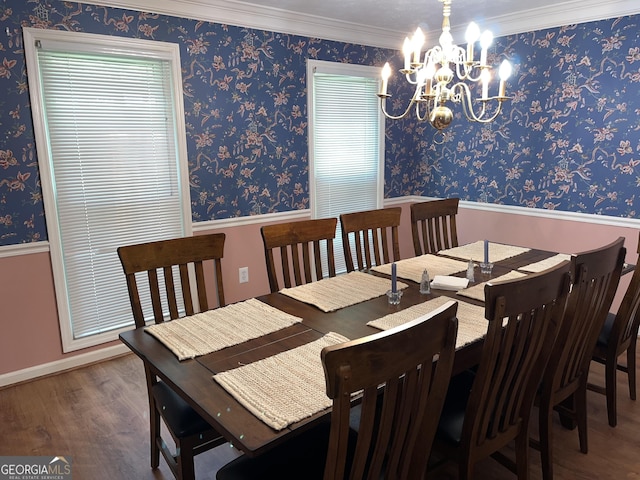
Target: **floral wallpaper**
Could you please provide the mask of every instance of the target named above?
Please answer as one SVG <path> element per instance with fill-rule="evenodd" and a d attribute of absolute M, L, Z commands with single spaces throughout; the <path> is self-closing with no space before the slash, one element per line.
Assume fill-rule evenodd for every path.
<path fill-rule="evenodd" d="M 46 225 L 38 172 L 22 38 L 22 26 L 49 28 L 175 42 L 181 49 L 193 222 L 309 208 L 306 90 L 306 59 L 380 65 L 397 53 L 389 50 L 160 15 L 53 0 L 4 0 L 0 6 L 0 222 L 0 246 L 46 240 Z M 462 119 L 459 112 L 439 145 L 435 143 L 431 126 L 408 120 L 386 123 L 385 198 L 413 195 L 458 196 L 466 200 L 630 217 L 637 216 L 634 201 L 640 181 L 636 168 L 640 162 L 640 125 L 638 15 L 506 37 L 497 39 L 492 59 L 497 64 L 504 55 L 514 62 L 515 72 L 508 85 L 508 93 L 514 97 L 494 124 L 479 127 Z"/>

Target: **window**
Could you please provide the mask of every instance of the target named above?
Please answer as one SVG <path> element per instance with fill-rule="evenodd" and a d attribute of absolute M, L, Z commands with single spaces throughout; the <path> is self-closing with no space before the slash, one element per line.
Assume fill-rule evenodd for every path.
<path fill-rule="evenodd" d="M 307 73 L 309 97 L 310 201 L 313 218 L 337 217 L 341 214 L 378 208 L 382 207 L 383 183 L 384 122 L 380 112 L 377 95 L 379 87 L 380 68 L 310 60 L 307 66 Z M 334 243 L 337 271 L 344 272 L 347 268 L 342 254 L 340 223 Z"/>
<path fill-rule="evenodd" d="M 27 28 L 24 35 L 37 147 L 64 352 L 117 339 L 118 332 L 134 324 L 125 281 L 116 251 L 119 246 L 191 234 L 184 119 L 178 45 L 97 35 Z"/>

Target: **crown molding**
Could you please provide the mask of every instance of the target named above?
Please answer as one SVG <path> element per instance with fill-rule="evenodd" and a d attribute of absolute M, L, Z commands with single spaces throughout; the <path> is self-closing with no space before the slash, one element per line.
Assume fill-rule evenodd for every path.
<path fill-rule="evenodd" d="M 79 3 L 142 11 L 223 24 L 323 39 L 371 46 L 397 49 L 405 34 L 391 30 L 310 15 L 295 13 L 280 9 L 231 0 L 80 0 Z"/>
<path fill-rule="evenodd" d="M 79 3 L 142 11 L 261 30 L 265 30 L 316 38 L 385 48 L 400 49 L 403 38 L 409 33 L 310 15 L 293 13 L 285 10 L 232 0 L 81 0 Z M 513 14 L 497 16 L 483 19 L 483 25 L 490 25 L 495 36 L 502 36 L 640 13 L 640 3 L 636 0 L 567 0 L 545 7 L 536 7 Z M 455 38 L 463 39 L 466 26 L 452 25 L 452 33 Z M 433 44 L 438 38 L 428 36 L 428 41 Z M 440 32 L 433 32 L 434 37 Z"/>

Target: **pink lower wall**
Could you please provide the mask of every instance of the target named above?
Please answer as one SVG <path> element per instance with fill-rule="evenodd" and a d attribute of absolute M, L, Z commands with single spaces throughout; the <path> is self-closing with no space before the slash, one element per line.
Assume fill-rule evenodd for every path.
<path fill-rule="evenodd" d="M 62 350 L 51 267 L 48 252 L 0 258 L 0 304 L 2 308 L 0 315 L 0 375 L 6 374 L 58 361 L 94 350 L 119 344 L 118 342 L 66 354 Z M 625 236 L 628 262 L 636 264 L 637 256 L 638 230 L 634 228 L 538 217 L 519 214 L 500 213 L 461 206 L 457 221 L 460 244 L 482 239 L 567 253 L 591 249 L 613 241 L 619 236 Z M 226 232 L 225 256 L 222 266 L 227 304 L 270 292 L 269 291 L 260 232 L 260 223 L 210 230 Z M 401 222 L 400 239 L 401 257 L 406 258 L 413 255 L 410 226 L 409 203 L 404 203 Z M 238 271 L 239 267 L 249 267 L 249 283 L 239 284 Z M 630 275 L 621 281 L 616 307 L 618 305 L 622 290 L 626 288 Z"/>

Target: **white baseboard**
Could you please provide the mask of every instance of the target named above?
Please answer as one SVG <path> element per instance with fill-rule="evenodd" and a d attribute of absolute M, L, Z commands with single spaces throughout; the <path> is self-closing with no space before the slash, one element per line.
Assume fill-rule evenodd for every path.
<path fill-rule="evenodd" d="M 59 373 L 63 371 L 79 367 L 131 352 L 125 345 L 115 345 L 108 347 L 82 354 L 71 356 L 67 358 L 0 375 L 0 388 L 44 376 Z"/>

